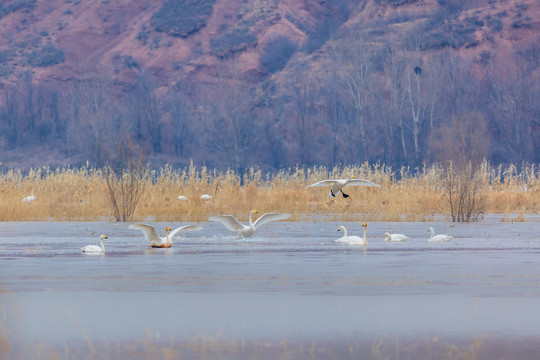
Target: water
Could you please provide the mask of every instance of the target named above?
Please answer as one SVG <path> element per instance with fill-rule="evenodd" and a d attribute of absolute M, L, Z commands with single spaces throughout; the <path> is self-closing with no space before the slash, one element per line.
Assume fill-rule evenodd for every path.
<path fill-rule="evenodd" d="M 335 243 L 338 225 L 345 224 L 350 234 L 362 235 L 361 223 L 307 223 L 279 222 L 263 226 L 252 239 L 237 239 L 219 223 L 202 223 L 203 231 L 186 233 L 185 239 L 178 238 L 171 249 L 149 249 L 140 231 L 129 229 L 127 224 L 100 222 L 42 222 L 0 223 L 0 349 L 9 359 L 50 358 L 103 358 L 104 352 L 110 359 L 137 358 L 269 358 L 389 358 L 404 357 L 445 358 L 451 349 L 457 349 L 459 356 L 471 352 L 479 358 L 513 357 L 526 359 L 540 350 L 540 249 L 540 222 L 508 223 L 492 218 L 475 224 L 425 223 L 368 223 L 368 250 Z M 80 250 L 82 246 L 99 243 L 99 234 L 107 234 L 106 255 L 83 255 Z M 429 225 L 437 232 L 456 236 L 450 243 L 427 243 Z M 407 234 L 410 238 L 406 243 L 385 243 L 384 232 Z M 168 224 L 156 224 L 160 232 Z"/>

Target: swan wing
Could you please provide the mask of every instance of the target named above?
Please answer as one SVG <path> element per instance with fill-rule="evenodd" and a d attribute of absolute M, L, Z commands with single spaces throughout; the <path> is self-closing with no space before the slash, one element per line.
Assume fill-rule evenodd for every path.
<path fill-rule="evenodd" d="M 102 252 L 102 251 L 101 247 L 94 245 L 88 245 L 80 249 L 84 252 Z"/>
<path fill-rule="evenodd" d="M 307 186 L 308 188 L 311 187 L 315 187 L 324 186 L 333 185 L 339 181 L 341 181 L 339 180 L 346 181 L 341 179 L 337 180 L 327 179 L 329 180 L 323 180 L 313 184 Z"/>
<path fill-rule="evenodd" d="M 430 242 L 449 242 L 453 238 L 452 236 L 444 235 L 440 234 L 440 235 L 433 236 L 430 240 Z"/>
<path fill-rule="evenodd" d="M 182 226 L 175 229 L 170 232 L 169 235 L 170 240 L 172 240 L 177 233 L 185 231 L 198 231 L 202 229 L 200 226 L 196 225 L 184 225 L 186 226 Z"/>
<path fill-rule="evenodd" d="M 261 226 L 267 223 L 274 221 L 283 220 L 287 219 L 291 217 L 291 214 L 285 213 L 265 213 L 254 222 L 254 228 L 256 229 Z"/>
<path fill-rule="evenodd" d="M 207 219 L 210 221 L 216 222 L 220 222 L 224 225 L 230 230 L 233 231 L 239 231 L 243 229 L 244 225 L 239 222 L 234 216 L 230 215 L 218 215 L 216 216 L 212 216 Z"/>
<path fill-rule="evenodd" d="M 347 184 L 347 185 L 366 186 L 373 186 L 380 187 L 381 185 L 375 183 L 364 179 L 359 179 L 353 178 L 355 179 L 351 179 Z"/>
<path fill-rule="evenodd" d="M 349 245 L 364 245 L 364 243 L 363 238 L 356 236 L 346 236 L 348 237 L 343 237 L 335 240 L 335 242 L 341 243 Z"/>
<path fill-rule="evenodd" d="M 131 229 L 137 229 L 142 231 L 147 241 L 158 244 L 162 242 L 162 240 L 155 228 L 154 226 L 146 224 L 132 224 L 128 227 Z"/>

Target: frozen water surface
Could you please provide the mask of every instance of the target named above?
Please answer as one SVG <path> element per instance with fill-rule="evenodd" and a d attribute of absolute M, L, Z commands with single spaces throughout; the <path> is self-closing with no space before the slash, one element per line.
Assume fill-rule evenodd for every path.
<path fill-rule="evenodd" d="M 540 356 L 540 221 L 510 223 L 491 218 L 477 223 L 452 225 L 448 222 L 368 223 L 368 249 L 334 243 L 339 236 L 337 226 L 344 224 L 350 234 L 362 236 L 362 223 L 311 223 L 278 222 L 263 226 L 252 239 L 240 240 L 219 223 L 201 223 L 203 231 L 186 233 L 185 238 L 177 238 L 171 249 L 149 249 L 141 231 L 128 229 L 128 224 L 103 222 L 60 222 L 0 223 L 0 350 L 11 359 L 48 358 L 108 358 L 112 359 L 207 358 L 396 358 L 400 353 L 402 358 L 440 358 L 461 356 L 469 351 L 478 358 L 527 358 Z M 99 243 L 99 234 L 107 234 L 106 255 L 85 255 L 79 250 L 82 246 Z M 430 225 L 438 232 L 455 236 L 450 243 L 427 243 Z M 384 232 L 404 233 L 411 238 L 405 243 L 385 243 Z M 173 228 L 185 223 L 157 223 L 161 233 L 167 224 Z"/>

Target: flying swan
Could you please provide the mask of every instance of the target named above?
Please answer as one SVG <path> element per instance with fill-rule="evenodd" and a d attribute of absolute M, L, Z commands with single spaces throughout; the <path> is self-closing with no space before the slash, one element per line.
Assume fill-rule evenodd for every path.
<path fill-rule="evenodd" d="M 400 242 L 405 241 L 409 238 L 403 234 L 395 234 L 385 233 L 385 237 L 384 241 L 389 242 Z"/>
<path fill-rule="evenodd" d="M 188 225 L 177 228 L 173 230 L 169 233 L 170 229 L 168 226 L 165 229 L 165 237 L 160 237 L 157 231 L 154 226 L 146 224 L 132 224 L 128 227 L 131 229 L 137 229 L 142 231 L 145 237 L 149 242 L 149 247 L 156 248 L 170 248 L 172 245 L 172 239 L 177 233 L 185 231 L 198 231 L 202 229 L 200 226 L 194 225 Z"/>
<path fill-rule="evenodd" d="M 258 214 L 257 210 L 251 210 L 249 214 L 249 225 L 245 225 L 239 222 L 234 216 L 230 215 L 222 215 L 212 216 L 208 218 L 209 221 L 220 222 L 230 230 L 238 232 L 238 236 L 243 238 L 250 237 L 253 235 L 256 229 L 265 224 L 274 221 L 289 219 L 291 215 L 287 213 L 265 213 L 254 222 L 253 223 L 252 216 L 254 214 Z"/>
<path fill-rule="evenodd" d="M 22 201 L 23 202 L 28 202 L 28 203 L 32 202 L 36 199 L 34 195 L 34 189 L 31 190 L 31 195 L 23 198 Z"/>
<path fill-rule="evenodd" d="M 431 226 L 428 231 L 429 231 L 431 235 L 428 241 L 431 242 L 448 242 L 454 237 L 447 235 L 441 234 L 437 235 L 436 236 L 434 230 Z"/>
<path fill-rule="evenodd" d="M 307 188 L 313 187 L 326 186 L 330 185 L 331 189 L 329 193 L 330 196 L 335 197 L 341 192 L 344 198 L 348 198 L 350 195 L 343 193 L 342 189 L 345 185 L 366 186 L 377 186 L 377 187 L 381 186 L 370 181 L 362 179 L 357 179 L 353 176 L 348 179 L 335 179 L 323 180 L 313 184 L 307 186 Z"/>
<path fill-rule="evenodd" d="M 100 235 L 100 244 L 101 246 L 92 245 L 88 245 L 84 247 L 81 248 L 81 249 L 83 253 L 94 254 L 100 254 L 105 253 L 104 245 L 103 241 L 104 239 L 108 239 L 108 237 L 104 235 Z"/>
<path fill-rule="evenodd" d="M 343 237 L 339 238 L 334 241 L 336 242 L 349 245 L 360 245 L 367 246 L 368 244 L 366 235 L 367 229 L 367 225 L 364 221 L 363 226 L 364 229 L 363 234 L 363 239 L 358 236 L 348 236 L 346 228 L 343 226 L 338 227 L 338 231 L 343 231 Z"/>

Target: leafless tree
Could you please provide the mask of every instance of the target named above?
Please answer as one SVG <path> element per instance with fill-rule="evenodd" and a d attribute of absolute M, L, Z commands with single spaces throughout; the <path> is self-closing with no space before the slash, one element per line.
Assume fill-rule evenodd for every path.
<path fill-rule="evenodd" d="M 78 75 L 80 80 L 73 83 L 69 93 L 63 98 L 69 105 L 68 117 L 69 121 L 67 132 L 69 150 L 75 153 L 80 152 L 88 158 L 92 159 L 98 166 L 102 166 L 107 160 L 109 150 L 107 146 L 115 137 L 118 132 L 112 127 L 117 119 L 119 112 L 118 99 L 115 95 L 115 85 L 107 71 L 102 68 L 95 67 L 93 68 L 82 68 Z"/>
<path fill-rule="evenodd" d="M 169 136 L 175 151 L 174 152 L 182 157 L 186 156 L 186 148 L 193 140 L 191 130 L 191 126 L 195 121 L 195 117 L 193 113 L 194 109 L 190 98 L 189 91 L 186 90 L 183 85 L 178 85 L 169 92 L 165 106 L 165 110 L 167 115 L 167 131 L 164 132 L 170 135 Z"/>
<path fill-rule="evenodd" d="M 116 153 L 111 155 L 106 165 L 101 168 L 106 181 L 110 202 L 116 221 L 130 221 L 144 192 L 149 179 L 149 167 L 143 163 L 143 158 L 141 153 L 137 151 L 133 144 L 124 138 L 121 138 L 115 149 Z"/>
<path fill-rule="evenodd" d="M 474 165 L 470 162 L 466 163 L 461 166 L 457 166 L 451 160 L 445 164 L 444 179 L 444 195 L 450 209 L 450 214 L 453 222 L 466 222 L 475 221 L 485 214 L 486 208 L 485 198 L 483 191 L 485 184 L 483 176 L 482 165 Z"/>
<path fill-rule="evenodd" d="M 447 124 L 443 124 L 438 128 L 433 130 L 430 136 L 430 148 L 436 160 L 442 163 L 452 162 L 456 166 L 463 168 L 468 162 L 474 166 L 478 165 L 489 156 L 490 140 L 486 122 L 482 114 L 478 112 L 472 112 L 458 116 L 454 116 L 451 123 Z"/>
<path fill-rule="evenodd" d="M 257 153 L 257 145 L 260 139 L 259 124 L 253 116 L 254 100 L 254 86 L 240 79 L 234 63 L 228 68 L 221 68 L 216 75 L 216 85 L 207 87 L 201 92 L 198 113 L 208 133 L 206 137 L 206 145 L 210 152 L 216 152 L 223 160 L 221 165 L 227 165 L 242 173 Z"/>
<path fill-rule="evenodd" d="M 162 127 L 159 106 L 159 101 L 155 91 L 155 85 L 147 73 L 143 71 L 138 75 L 136 84 L 132 98 L 132 107 L 133 111 L 132 115 L 135 120 L 137 137 L 139 142 L 149 141 L 153 151 L 160 154 L 162 150 Z"/>
<path fill-rule="evenodd" d="M 362 158 L 369 159 L 368 143 L 366 127 L 366 120 L 367 110 L 370 98 L 370 91 L 372 87 L 372 52 L 369 47 L 362 34 L 362 29 L 355 29 L 348 34 L 346 40 L 334 44 L 330 53 L 330 63 L 334 65 L 334 72 L 336 80 L 340 82 L 341 93 L 343 97 L 356 111 L 356 115 L 355 124 L 357 128 L 358 138 L 362 151 Z"/>
<path fill-rule="evenodd" d="M 492 115 L 503 146 L 498 149 L 507 160 L 515 159 L 530 160 L 534 159 L 531 130 L 537 116 L 536 111 L 538 99 L 538 78 L 519 64 L 506 64 L 504 71 L 500 70 L 502 65 L 492 64 L 490 68 L 490 101 L 495 110 Z"/>

